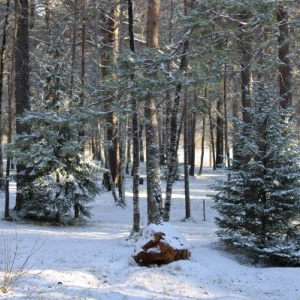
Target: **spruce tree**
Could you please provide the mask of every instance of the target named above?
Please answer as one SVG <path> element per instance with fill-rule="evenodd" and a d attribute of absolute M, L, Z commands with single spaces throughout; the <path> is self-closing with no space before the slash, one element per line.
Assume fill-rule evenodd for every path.
<path fill-rule="evenodd" d="M 251 123 L 237 121 L 240 132 L 235 132 L 234 137 L 237 147 L 237 160 L 231 163 L 232 168 L 226 170 L 229 179 L 223 181 L 219 181 L 215 188 L 218 193 L 214 196 L 215 202 L 215 207 L 219 213 L 216 222 L 219 228 L 217 232 L 222 241 L 231 246 L 244 249 L 253 254 L 257 258 L 263 258 L 278 263 L 294 265 L 300 265 L 300 165 L 299 161 L 300 153 L 299 143 L 296 138 L 295 125 L 295 119 L 292 119 L 292 109 L 281 109 L 279 105 L 280 100 L 266 87 L 256 89 L 252 97 L 253 108 L 245 108 L 250 117 Z"/>
<path fill-rule="evenodd" d="M 61 111 L 57 112 L 49 110 L 45 112 L 34 112 L 28 113 L 19 121 L 32 126 L 32 134 L 17 135 L 14 144 L 9 145 L 7 151 L 20 163 L 24 166 L 24 170 L 17 174 L 18 181 L 22 183 L 22 187 L 18 192 L 22 194 L 24 201 L 23 212 L 26 217 L 59 221 L 67 214 L 74 209 L 75 218 L 80 215 L 90 217 L 90 208 L 88 205 L 101 190 L 99 180 L 101 168 L 82 152 L 83 137 L 78 138 L 78 132 L 82 129 L 82 125 L 87 121 L 82 119 L 87 117 L 86 113 L 79 114 L 74 111 Z"/>

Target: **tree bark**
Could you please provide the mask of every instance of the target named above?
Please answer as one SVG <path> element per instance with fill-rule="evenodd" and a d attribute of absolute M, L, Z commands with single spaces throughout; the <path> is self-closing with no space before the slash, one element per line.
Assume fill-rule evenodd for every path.
<path fill-rule="evenodd" d="M 185 88 L 184 95 L 184 176 L 185 196 L 185 207 L 186 219 L 190 218 L 191 216 L 190 203 L 190 198 L 189 179 L 188 163 L 189 161 L 189 150 L 188 152 L 189 146 L 189 116 L 189 107 L 188 102 L 187 91 Z"/>
<path fill-rule="evenodd" d="M 219 167 L 223 165 L 224 159 L 224 113 L 223 100 L 220 96 L 217 102 L 217 108 L 216 133 L 216 167 Z"/>
<path fill-rule="evenodd" d="M 74 84 L 74 80 L 75 66 L 76 50 L 77 32 L 77 17 L 78 13 L 77 4 L 77 0 L 75 0 L 74 3 L 74 8 L 73 33 L 72 46 L 71 65 L 71 69 L 70 88 L 70 96 L 71 100 L 73 96 Z M 49 8 L 48 9 L 49 11 Z"/>
<path fill-rule="evenodd" d="M 7 31 L 9 23 L 10 0 L 7 0 L 6 7 L 5 18 L 3 26 L 2 39 L 2 43 L 0 53 L 0 189 L 2 190 L 4 185 L 4 181 L 2 179 L 4 175 L 3 157 L 2 148 L 3 131 L 2 130 L 2 107 L 3 103 L 2 103 L 4 87 L 4 61 L 6 48 L 7 38 Z"/>
<path fill-rule="evenodd" d="M 212 166 L 215 171 L 216 168 L 216 159 L 215 150 L 214 133 L 214 126 L 212 117 L 211 108 L 211 103 L 209 103 L 209 109 L 208 113 L 209 117 L 210 133 L 211 146 L 212 158 L 213 161 Z"/>
<path fill-rule="evenodd" d="M 131 98 L 132 116 L 132 129 L 133 151 L 133 164 L 132 168 L 133 182 L 133 227 L 131 233 L 132 237 L 133 236 L 139 235 L 140 231 L 140 218 L 139 195 L 139 170 L 140 172 L 139 163 L 140 159 L 139 154 L 140 149 L 139 148 L 140 144 L 139 137 L 140 129 L 139 131 L 138 112 L 138 105 L 136 97 L 133 94 Z M 130 45 L 130 49 L 132 53 L 135 53 L 135 46 L 134 27 L 133 0 L 128 0 L 128 25 Z M 134 79 L 134 72 L 130 76 L 131 81 L 135 80 Z"/>
<path fill-rule="evenodd" d="M 252 89 L 252 74 L 250 68 L 250 66 L 253 54 L 253 43 L 251 34 L 247 34 L 247 25 L 240 25 L 240 31 L 241 39 L 240 37 L 241 65 L 241 93 L 242 107 L 247 108 L 251 108 L 251 101 L 250 97 Z M 249 114 L 243 110 L 243 121 L 246 123 L 250 123 L 251 121 Z M 241 20 L 248 21 L 248 17 L 246 13 L 241 16 Z"/>
<path fill-rule="evenodd" d="M 145 162 L 144 151 L 144 145 L 143 134 L 144 126 L 141 122 L 139 125 L 139 140 L 140 156 L 140 162 Z"/>
<path fill-rule="evenodd" d="M 102 33 L 103 37 L 103 43 L 106 47 L 107 50 L 102 53 L 101 58 L 101 65 L 102 77 L 105 78 L 111 74 L 108 69 L 109 65 L 112 61 L 116 62 L 118 52 L 119 44 L 119 26 L 118 22 L 120 9 L 118 0 L 114 0 L 111 4 L 110 10 L 108 15 L 103 10 L 102 15 L 103 21 L 104 21 Z M 107 142 L 109 143 L 106 160 L 110 160 L 108 164 L 110 166 L 110 170 L 113 182 L 115 187 L 119 187 L 120 169 L 119 145 L 118 132 L 118 119 L 116 113 L 111 109 L 111 105 L 106 104 L 107 115 L 106 120 L 106 134 Z M 109 188 L 109 182 L 105 180 L 104 185 Z"/>
<path fill-rule="evenodd" d="M 224 109 L 224 135 L 225 151 L 226 157 L 227 167 L 230 168 L 230 152 L 229 148 L 228 129 L 228 123 L 227 104 L 227 65 L 225 62 L 224 67 L 224 72 L 223 91 Z"/>
<path fill-rule="evenodd" d="M 149 93 L 145 100 L 145 114 L 146 124 L 145 128 L 146 142 L 146 155 L 147 189 L 148 217 L 148 224 L 154 223 L 159 224 L 162 220 L 162 196 L 160 180 L 160 152 L 158 138 L 159 133 L 158 126 L 158 121 L 156 105 L 156 101 L 153 95 Z M 147 47 L 151 49 L 156 49 L 158 46 L 159 26 L 159 22 L 160 0 L 148 0 L 148 2 L 146 42 Z"/>
<path fill-rule="evenodd" d="M 195 144 L 196 126 L 196 114 L 194 111 L 191 115 L 190 122 L 190 130 L 189 139 L 189 166 L 190 164 L 189 170 L 189 174 L 190 176 L 194 176 L 195 174 Z"/>
<path fill-rule="evenodd" d="M 278 39 L 278 47 L 279 69 L 279 84 L 281 101 L 280 102 L 281 107 L 284 109 L 292 105 L 291 79 L 291 70 L 289 56 L 290 53 L 289 48 L 289 36 L 288 17 L 288 13 L 287 9 L 284 5 L 280 4 L 277 9 L 277 18 L 280 36 L 279 34 Z"/>
<path fill-rule="evenodd" d="M 15 4 L 17 15 L 16 51 L 15 52 L 15 87 L 16 109 L 16 117 L 21 117 L 26 110 L 30 110 L 29 93 L 29 9 L 28 0 L 16 0 Z M 22 184 L 17 178 L 17 184 L 16 205 L 15 209 L 19 210 L 23 207 L 24 201 L 23 197 L 20 191 Z M 18 119 L 16 121 L 16 133 L 19 134 L 25 133 L 29 134 L 30 130 L 29 126 L 22 125 Z M 17 163 L 17 174 L 24 170 L 25 166 Z"/>
<path fill-rule="evenodd" d="M 202 124 L 202 129 L 201 146 L 201 152 L 200 161 L 200 165 L 198 173 L 199 177 L 200 176 L 202 175 L 203 167 L 204 156 L 205 146 L 205 122 L 206 124 L 205 120 L 205 116 L 203 113 L 202 119 L 203 117 Z"/>

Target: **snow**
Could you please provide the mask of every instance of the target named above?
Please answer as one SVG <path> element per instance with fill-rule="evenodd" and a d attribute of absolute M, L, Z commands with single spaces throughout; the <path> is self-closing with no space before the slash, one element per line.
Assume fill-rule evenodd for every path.
<path fill-rule="evenodd" d="M 171 246 L 174 249 L 179 250 L 190 249 L 190 245 L 181 233 L 170 223 L 164 222 L 160 224 L 151 224 L 143 229 L 143 236 L 135 243 L 135 247 L 134 254 L 138 253 L 138 252 L 142 251 L 143 246 L 147 244 L 153 239 L 154 233 L 159 232 L 165 233 L 162 238 L 161 241 L 166 244 Z M 152 252 L 161 253 L 160 249 L 158 246 L 155 248 L 153 247 L 147 250 L 147 252 Z"/>
<path fill-rule="evenodd" d="M 26 274 L 22 281 L 13 287 L 5 294 L 0 293 L 0 299 L 52 299 L 122 300 L 171 299 L 180 300 L 184 299 L 273 300 L 300 300 L 300 268 L 265 267 L 252 265 L 238 253 L 233 254 L 224 251 L 218 241 L 214 219 L 216 212 L 212 208 L 213 202 L 207 195 L 213 192 L 208 189 L 217 174 L 207 168 L 203 177 L 190 179 L 191 203 L 192 219 L 183 222 L 185 211 L 183 181 L 176 181 L 174 188 L 174 194 L 171 210 L 171 223 L 187 240 L 191 248 L 191 260 L 178 261 L 164 266 L 141 267 L 136 264 L 132 257 L 135 245 L 134 241 L 129 238 L 132 226 L 132 181 L 128 177 L 126 190 L 127 204 L 125 209 L 115 206 L 111 192 L 98 196 L 94 204 L 93 215 L 87 223 L 70 226 L 51 226 L 45 223 L 40 225 L 30 222 L 15 222 L 0 221 L 0 251 L 3 251 L 4 242 L 14 252 L 17 245 L 17 259 L 14 267 L 15 271 L 28 257 L 33 248 L 35 253 L 29 257 Z M 146 188 L 145 184 L 140 186 L 141 226 L 147 227 Z M 0 281 L 2 280 L 5 257 L 4 253 L 0 253 Z M 4 196 L 0 195 L 0 212 L 3 216 L 4 204 Z M 11 200 L 15 195 L 15 185 L 11 183 Z M 203 200 L 205 200 L 205 210 L 206 222 L 203 213 Z"/>

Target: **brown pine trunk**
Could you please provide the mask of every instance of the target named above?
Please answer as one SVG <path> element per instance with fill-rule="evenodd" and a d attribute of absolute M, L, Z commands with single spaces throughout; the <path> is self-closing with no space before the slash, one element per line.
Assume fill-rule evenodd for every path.
<path fill-rule="evenodd" d="M 160 152 L 158 138 L 159 133 L 158 126 L 158 119 L 156 105 L 156 101 L 153 95 L 150 93 L 145 100 L 145 114 L 146 124 L 145 128 L 146 142 L 146 155 L 147 189 L 148 217 L 148 224 L 154 223 L 159 224 L 162 220 L 162 195 L 160 181 Z M 146 43 L 147 47 L 151 49 L 155 49 L 158 47 L 159 25 L 160 0 L 148 0 L 147 24 Z"/>
<path fill-rule="evenodd" d="M 281 99 L 280 104 L 283 109 L 284 109 L 292 105 L 291 80 L 291 70 L 289 56 L 289 37 L 288 16 L 288 12 L 286 7 L 282 4 L 280 4 L 277 9 L 277 18 L 280 35 L 278 37 L 278 47 L 279 69 L 279 79 L 280 95 Z"/>
<path fill-rule="evenodd" d="M 105 44 L 107 50 L 101 56 L 101 65 L 102 77 L 105 78 L 113 74 L 110 73 L 108 69 L 110 62 L 114 61 L 116 62 L 119 45 L 119 26 L 118 22 L 119 16 L 119 0 L 113 0 L 112 5 L 108 14 L 104 11 L 102 12 L 103 26 L 102 34 L 103 36 L 103 44 Z M 107 166 L 109 165 L 111 175 L 113 183 L 115 187 L 119 187 L 120 168 L 119 147 L 118 130 L 117 132 L 118 124 L 118 119 L 115 113 L 111 108 L 108 102 L 106 104 L 107 115 L 106 120 L 106 138 L 108 143 L 110 144 L 107 151 L 108 157 L 106 157 L 106 161 L 108 160 Z M 109 183 L 106 179 L 103 184 L 109 189 Z"/>
<path fill-rule="evenodd" d="M 140 169 L 139 163 L 140 159 L 139 155 L 140 150 L 139 148 L 140 144 L 139 137 L 140 129 L 139 131 L 138 112 L 138 105 L 136 97 L 133 94 L 131 99 L 132 115 L 132 126 L 133 160 L 132 170 L 133 182 L 133 226 L 131 234 L 132 236 L 139 235 L 140 231 L 140 218 L 139 195 L 139 175 Z M 130 45 L 130 49 L 132 53 L 135 53 L 134 23 L 133 4 L 133 0 L 128 0 L 128 25 Z M 131 81 L 135 80 L 133 72 L 130 76 Z"/>

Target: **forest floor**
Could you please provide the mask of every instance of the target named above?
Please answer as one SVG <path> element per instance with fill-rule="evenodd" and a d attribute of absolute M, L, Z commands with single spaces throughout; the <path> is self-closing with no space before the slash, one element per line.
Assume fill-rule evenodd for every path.
<path fill-rule="evenodd" d="M 191 258 L 187 261 L 179 261 L 158 267 L 140 267 L 133 260 L 134 241 L 128 238 L 132 228 L 132 182 L 129 176 L 127 182 L 125 209 L 115 206 L 112 195 L 108 192 L 98 196 L 93 204 L 93 217 L 85 222 L 78 222 L 70 226 L 54 226 L 46 223 L 40 224 L 25 222 L 16 222 L 0 221 L 0 287 L 3 278 L 5 267 L 14 261 L 13 271 L 19 271 L 25 263 L 24 274 L 20 276 L 21 281 L 11 286 L 7 293 L 0 292 L 0 299 L 43 299 L 60 300 L 64 299 L 113 300 L 127 299 L 132 300 L 194 299 L 263 300 L 300 300 L 300 268 L 287 268 L 253 265 L 239 254 L 226 252 L 221 246 L 215 233 L 216 227 L 214 220 L 216 213 L 212 207 L 213 202 L 208 195 L 212 192 L 209 187 L 218 174 L 210 169 L 205 169 L 204 175 L 199 178 L 190 178 L 191 205 L 192 219 L 185 221 L 184 181 L 175 182 L 171 212 L 171 222 L 183 235 L 191 245 Z M 145 181 L 140 190 L 141 222 L 142 227 L 147 226 L 146 185 Z M 0 214 L 3 215 L 4 195 L 0 195 Z M 11 199 L 15 199 L 15 185 L 11 183 L 10 191 Z M 205 202 L 205 221 L 203 210 L 203 202 Z M 165 182 L 161 181 L 164 189 Z"/>

